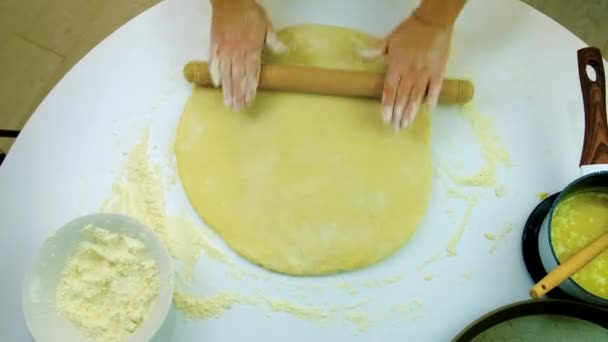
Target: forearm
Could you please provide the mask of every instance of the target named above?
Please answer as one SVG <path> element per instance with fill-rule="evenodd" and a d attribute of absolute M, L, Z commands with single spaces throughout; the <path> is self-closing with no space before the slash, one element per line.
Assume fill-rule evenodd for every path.
<path fill-rule="evenodd" d="M 467 0 L 421 0 L 420 4 L 413 14 L 415 16 L 419 19 L 429 24 L 437 26 L 449 26 L 453 25 L 463 8 Z"/>
<path fill-rule="evenodd" d="M 241 5 L 251 3 L 255 3 L 255 0 L 210 0 L 211 3 L 214 8 L 222 7 L 229 8 L 236 5 Z"/>

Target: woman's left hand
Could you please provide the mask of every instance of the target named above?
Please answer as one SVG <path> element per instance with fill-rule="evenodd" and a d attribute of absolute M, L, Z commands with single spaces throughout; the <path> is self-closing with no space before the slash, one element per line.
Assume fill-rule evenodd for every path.
<path fill-rule="evenodd" d="M 448 56 L 452 33 L 453 25 L 440 26 L 426 22 L 414 14 L 396 27 L 384 41 L 380 48 L 371 49 L 363 52 L 363 57 L 372 58 L 383 56 L 387 65 L 382 102 L 382 118 L 385 123 L 390 123 L 396 131 L 408 126 L 414 121 L 425 95 L 427 95 L 427 104 L 431 112 L 436 106 L 440 92 L 444 71 Z"/>

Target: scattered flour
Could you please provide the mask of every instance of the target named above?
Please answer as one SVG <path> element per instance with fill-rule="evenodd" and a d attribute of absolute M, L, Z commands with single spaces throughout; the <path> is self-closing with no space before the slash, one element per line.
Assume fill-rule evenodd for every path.
<path fill-rule="evenodd" d="M 549 197 L 549 194 L 546 192 L 540 192 L 542 193 L 537 193 L 536 195 L 538 199 L 542 201 L 543 200 Z"/>
<path fill-rule="evenodd" d="M 180 310 L 188 317 L 194 319 L 199 319 L 216 318 L 222 315 L 226 311 L 232 308 L 236 304 L 242 303 L 245 299 L 243 297 L 237 294 L 227 292 L 223 292 L 209 297 L 199 297 L 187 294 L 179 290 L 175 290 L 173 300 L 176 307 Z"/>
<path fill-rule="evenodd" d="M 356 325 L 358 332 L 362 332 L 370 328 L 371 323 L 372 323 L 369 316 L 365 312 L 357 311 L 355 312 L 350 312 L 345 315 L 345 319 L 351 322 Z"/>
<path fill-rule="evenodd" d="M 192 270 L 199 257 L 201 252 L 206 245 L 206 241 L 201 229 L 188 217 L 184 214 L 172 217 L 166 213 L 165 192 L 160 175 L 160 170 L 150 165 L 148 158 L 148 144 L 149 132 L 145 130 L 140 142 L 136 145 L 128 155 L 127 160 L 120 175 L 114 182 L 111 195 L 102 205 L 101 211 L 125 214 L 139 220 L 151 228 L 162 241 L 172 257 L 179 260 L 183 263 L 183 267 L 178 273 L 183 279 L 188 280 L 192 278 Z"/>
<path fill-rule="evenodd" d="M 467 224 L 470 218 L 477 203 L 477 197 L 472 197 L 468 199 L 468 204 L 463 217 L 456 231 L 450 239 L 446 248 L 447 253 L 451 256 L 455 256 L 457 253 L 457 246 L 464 233 Z"/>
<path fill-rule="evenodd" d="M 468 176 L 462 176 L 454 174 L 452 170 L 444 167 L 443 171 L 456 183 L 464 186 L 487 187 L 495 187 L 495 191 L 497 196 L 501 197 L 505 191 L 504 187 L 496 185 L 496 177 L 498 165 L 510 166 L 510 157 L 507 149 L 503 146 L 500 135 L 496 132 L 493 122 L 476 108 L 473 103 L 468 103 L 463 106 L 461 113 L 462 117 L 469 122 L 474 133 L 481 145 L 484 159 L 484 165 L 474 175 Z"/>
<path fill-rule="evenodd" d="M 417 271 L 421 271 L 427 267 L 432 264 L 440 261 L 446 257 L 446 256 L 445 252 L 441 251 L 436 253 L 428 258 L 421 264 L 417 266 Z"/>
<path fill-rule="evenodd" d="M 446 194 L 451 198 L 466 201 L 466 206 L 462 217 L 455 231 L 449 240 L 445 249 L 429 257 L 425 262 L 418 266 L 418 270 L 421 271 L 431 264 L 439 261 L 448 256 L 456 256 L 458 244 L 464 235 L 468 223 L 478 202 L 478 198 L 483 198 L 482 193 L 486 189 L 492 189 L 495 196 L 501 198 L 506 196 L 507 190 L 505 186 L 497 183 L 498 166 L 511 167 L 510 155 L 504 144 L 491 119 L 480 112 L 472 103 L 462 106 L 461 116 L 470 126 L 473 133 L 481 146 L 483 164 L 477 171 L 469 175 L 462 175 L 462 165 L 451 167 L 442 164 L 438 164 L 438 169 L 449 181 L 446 185 Z M 498 240 L 507 233 L 498 236 L 487 231 L 483 236 L 490 241 Z M 427 281 L 432 280 L 432 275 L 426 274 L 423 278 Z M 453 209 L 447 209 L 448 214 L 453 214 Z M 492 251 L 497 248 L 494 244 Z"/>
<path fill-rule="evenodd" d="M 495 238 L 493 242 L 490 246 L 488 251 L 490 252 L 488 253 L 494 253 L 496 250 L 501 240 L 505 238 L 513 229 L 513 224 L 505 224 L 501 229 L 495 236 Z"/>
<path fill-rule="evenodd" d="M 504 185 L 496 185 L 494 189 L 495 195 L 498 197 L 504 197 L 506 194 L 506 189 Z"/>
<path fill-rule="evenodd" d="M 228 292 L 223 292 L 210 296 L 198 296 L 187 294 L 181 291 L 175 291 L 174 300 L 175 306 L 191 319 L 201 319 L 216 318 L 222 315 L 226 311 L 231 309 L 236 305 L 244 305 L 261 306 L 266 305 L 271 311 L 286 313 L 303 319 L 318 322 L 329 321 L 333 316 L 331 311 L 312 306 L 305 306 L 286 300 L 273 299 L 262 296 L 244 296 L 236 293 Z"/>
<path fill-rule="evenodd" d="M 473 276 L 473 273 L 471 272 L 466 272 L 462 274 L 462 277 L 467 280 L 471 280 Z"/>
<path fill-rule="evenodd" d="M 333 316 L 328 311 L 321 308 L 310 306 L 303 306 L 286 300 L 282 300 L 266 299 L 266 301 L 271 310 L 277 312 L 281 312 L 290 314 L 300 318 L 312 321 L 320 322 L 324 322 L 330 320 Z"/>
<path fill-rule="evenodd" d="M 351 295 L 355 297 L 358 293 L 354 286 L 350 283 L 343 282 L 338 285 L 338 289 L 339 288 L 345 291 Z"/>
<path fill-rule="evenodd" d="M 484 237 L 488 240 L 494 241 L 497 238 L 496 235 L 490 232 L 486 232 L 485 234 L 484 232 Z"/>
<path fill-rule="evenodd" d="M 392 314 L 398 314 L 403 316 L 409 320 L 418 320 L 421 316 L 421 311 L 424 307 L 424 302 L 418 299 L 402 304 L 393 305 L 389 309 Z"/>

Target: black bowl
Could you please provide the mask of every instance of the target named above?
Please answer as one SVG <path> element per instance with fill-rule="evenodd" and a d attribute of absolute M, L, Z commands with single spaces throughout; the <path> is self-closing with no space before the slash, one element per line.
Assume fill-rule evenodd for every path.
<path fill-rule="evenodd" d="M 553 299 L 546 299 L 542 300 L 529 300 L 516 303 L 502 307 L 487 314 L 468 326 L 451 341 L 456 342 L 469 342 L 476 337 L 488 329 L 501 323 L 517 318 L 536 315 L 558 315 L 581 319 L 598 325 L 608 329 L 608 310 L 594 305 L 576 301 Z"/>

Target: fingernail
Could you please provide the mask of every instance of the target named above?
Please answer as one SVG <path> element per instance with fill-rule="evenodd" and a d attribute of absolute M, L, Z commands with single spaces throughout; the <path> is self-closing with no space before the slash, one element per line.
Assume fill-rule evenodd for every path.
<path fill-rule="evenodd" d="M 438 97 L 436 96 L 434 96 L 429 99 L 431 100 L 427 102 L 429 112 L 431 112 L 435 110 L 437 106 L 438 102 Z"/>
<path fill-rule="evenodd" d="M 404 129 L 409 127 L 412 121 L 412 117 L 410 116 L 406 116 L 408 117 L 404 117 L 402 127 Z"/>
<path fill-rule="evenodd" d="M 220 85 L 220 79 L 219 60 L 214 58 L 211 62 L 210 67 L 209 67 L 211 79 L 214 86 L 217 87 Z"/>
<path fill-rule="evenodd" d="M 396 114 L 397 112 L 399 116 L 404 115 L 404 106 L 402 105 L 398 105 L 396 108 Z"/>
<path fill-rule="evenodd" d="M 249 90 L 247 90 L 245 94 L 245 106 L 248 107 L 251 105 L 253 98 L 253 92 Z"/>
<path fill-rule="evenodd" d="M 224 101 L 226 106 L 231 107 L 232 107 L 233 101 L 233 99 L 227 95 L 225 93 L 224 97 Z"/>
<path fill-rule="evenodd" d="M 281 54 L 286 52 L 288 49 L 287 45 L 284 44 L 278 37 L 274 31 L 269 31 L 267 34 L 266 39 L 266 43 L 273 53 L 277 54 Z"/>
<path fill-rule="evenodd" d="M 433 112 L 435 110 L 436 106 L 436 101 L 431 101 L 427 103 L 428 109 L 429 112 Z"/>
<path fill-rule="evenodd" d="M 278 43 L 276 47 L 276 51 L 279 55 L 280 54 L 284 53 L 288 51 L 288 49 L 287 45 L 282 42 L 283 41 L 278 41 Z"/>
<path fill-rule="evenodd" d="M 382 119 L 385 124 L 387 124 L 391 121 L 392 115 L 392 108 L 387 106 L 385 106 L 382 111 Z"/>
<path fill-rule="evenodd" d="M 394 132 L 399 132 L 401 127 L 401 116 L 397 115 L 395 115 L 395 117 L 392 122 L 392 124 Z"/>
<path fill-rule="evenodd" d="M 413 121 L 417 114 L 419 105 L 415 104 L 411 107 L 412 109 L 405 115 L 407 115 L 406 120 L 405 127 L 408 127 Z"/>
<path fill-rule="evenodd" d="M 365 48 L 361 50 L 360 51 L 360 56 L 367 59 L 372 59 L 377 57 L 381 54 L 379 49 L 377 48 Z"/>
<path fill-rule="evenodd" d="M 240 107 L 242 107 L 239 101 L 235 100 L 234 100 L 232 104 L 232 107 L 233 111 L 238 112 L 240 112 L 242 108 Z"/>
<path fill-rule="evenodd" d="M 275 41 L 277 42 L 269 43 L 268 45 L 273 53 L 276 54 L 283 54 L 288 51 L 288 47 L 283 43 L 279 41 Z"/>

